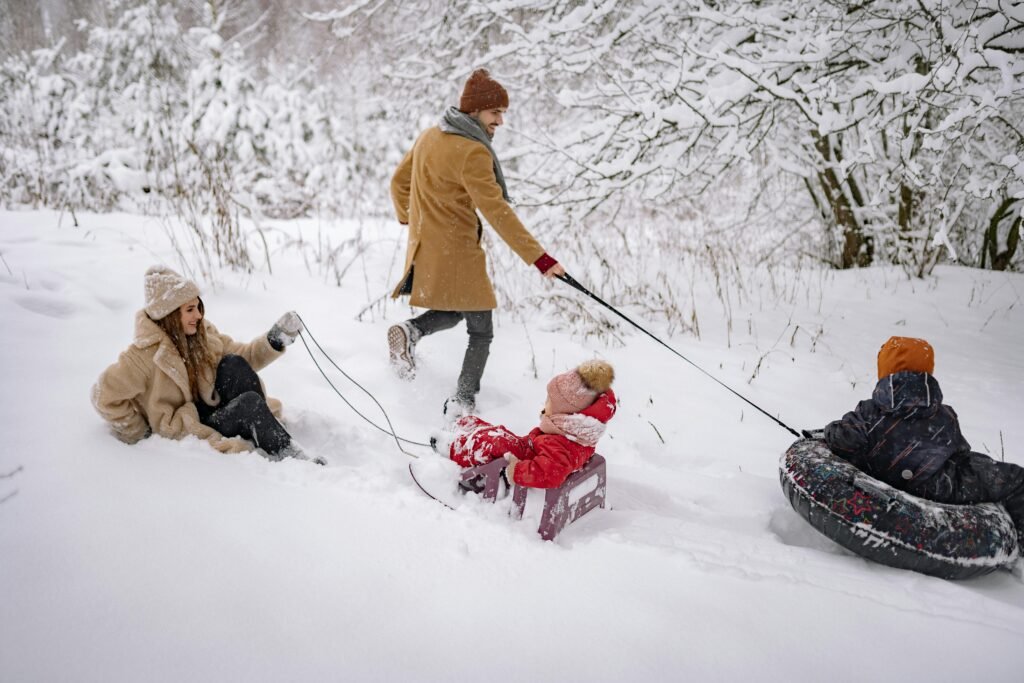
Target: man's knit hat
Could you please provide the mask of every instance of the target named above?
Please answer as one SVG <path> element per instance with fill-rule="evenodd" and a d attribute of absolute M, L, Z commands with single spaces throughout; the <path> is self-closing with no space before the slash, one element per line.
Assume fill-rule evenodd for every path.
<path fill-rule="evenodd" d="M 592 360 L 585 362 L 575 369 L 554 377 L 547 385 L 547 393 L 552 414 L 571 414 L 580 412 L 590 406 L 600 394 L 608 390 L 614 378 L 614 371 L 611 365 L 601 360 Z"/>
<path fill-rule="evenodd" d="M 200 292 L 195 283 L 184 278 L 176 272 L 165 266 L 152 266 L 146 271 L 144 284 L 145 310 L 149 317 L 154 320 L 159 320 L 165 317 L 189 301 L 200 296 Z"/>
<path fill-rule="evenodd" d="M 467 114 L 486 109 L 505 108 L 509 107 L 509 98 L 506 89 L 492 78 L 486 69 L 478 69 L 471 74 L 464 87 L 459 106 L 459 110 Z"/>
<path fill-rule="evenodd" d="M 893 336 L 882 345 L 878 354 L 878 375 L 879 379 L 897 372 L 905 371 L 920 372 L 932 374 L 934 369 L 934 351 L 930 344 L 923 339 Z"/>

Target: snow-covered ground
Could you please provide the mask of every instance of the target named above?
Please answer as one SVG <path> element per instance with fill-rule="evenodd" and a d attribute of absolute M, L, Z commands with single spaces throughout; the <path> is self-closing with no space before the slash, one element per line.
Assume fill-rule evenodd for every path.
<path fill-rule="evenodd" d="M 1019 681 L 1024 677 L 1024 581 L 1006 571 L 958 584 L 868 563 L 822 538 L 798 517 L 781 494 L 776 465 L 792 436 L 644 336 L 627 330 L 623 347 L 555 331 L 549 321 L 516 322 L 502 315 L 479 402 L 482 415 L 523 433 L 534 425 L 547 378 L 597 354 L 615 364 L 621 407 L 599 449 L 608 458 L 610 510 L 593 512 L 550 543 L 541 542 L 528 522 L 511 522 L 502 509 L 473 503 L 454 513 L 421 495 L 407 475 L 408 456 L 352 412 L 326 383 L 299 342 L 262 374 L 271 394 L 283 400 L 291 429 L 308 450 L 330 459 L 328 467 L 218 454 L 198 441 L 153 438 L 129 447 L 111 437 L 88 401 L 92 382 L 131 340 L 133 314 L 142 305 L 142 273 L 154 262 L 180 267 L 160 221 L 133 215 L 71 217 L 50 212 L 1 212 L 0 225 L 0 346 L 3 350 L 0 469 L 0 495 L 0 680 L 11 681 L 347 680 L 352 681 L 794 680 Z M 679 335 L 668 340 L 681 352 L 797 428 L 820 427 L 871 393 L 876 349 L 891 334 L 926 337 L 937 350 L 936 374 L 974 449 L 1024 464 L 1023 276 L 944 267 L 926 281 L 908 281 L 895 270 L 776 274 L 777 290 L 754 277 L 745 303 L 733 306 L 731 332 L 709 285 L 700 293 L 701 339 Z M 328 353 L 385 405 L 399 433 L 418 441 L 439 424 L 441 403 L 454 384 L 466 336 L 458 329 L 422 341 L 419 378 L 409 385 L 391 377 L 386 361 L 384 329 L 409 313 L 402 304 L 362 308 L 387 291 L 405 237 L 396 225 L 362 226 L 372 247 L 346 271 L 339 288 L 282 233 L 271 234 L 273 275 L 220 273 L 216 286 L 200 280 L 210 320 L 237 339 L 262 335 L 283 311 L 297 309 Z M 306 224 L 284 226 L 314 246 L 325 236 L 338 245 L 355 226 Z M 364 413 L 379 419 L 373 402 L 331 368 L 336 386 Z M 517 273 L 539 292 L 566 289 L 524 266 Z"/>

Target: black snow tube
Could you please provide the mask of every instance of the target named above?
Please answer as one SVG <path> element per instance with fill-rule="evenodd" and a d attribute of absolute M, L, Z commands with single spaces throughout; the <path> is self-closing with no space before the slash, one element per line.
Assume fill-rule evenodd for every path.
<path fill-rule="evenodd" d="M 918 498 L 872 478 L 832 453 L 822 440 L 803 439 L 794 443 L 784 454 L 780 463 L 780 478 L 783 490 L 795 510 L 821 533 L 854 553 L 888 566 L 911 570 L 946 579 L 965 579 L 986 574 L 1000 568 L 1013 566 L 1020 554 L 1016 530 L 1008 513 L 1000 504 L 948 505 Z"/>

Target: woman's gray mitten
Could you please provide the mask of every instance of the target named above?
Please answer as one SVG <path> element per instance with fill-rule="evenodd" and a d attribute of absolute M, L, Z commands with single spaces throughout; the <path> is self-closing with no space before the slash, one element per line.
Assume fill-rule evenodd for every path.
<path fill-rule="evenodd" d="M 282 316 L 272 327 L 268 333 L 267 338 L 272 347 L 279 351 L 283 350 L 287 346 L 294 342 L 299 333 L 304 329 L 302 323 L 297 314 L 293 311 L 289 311 Z"/>

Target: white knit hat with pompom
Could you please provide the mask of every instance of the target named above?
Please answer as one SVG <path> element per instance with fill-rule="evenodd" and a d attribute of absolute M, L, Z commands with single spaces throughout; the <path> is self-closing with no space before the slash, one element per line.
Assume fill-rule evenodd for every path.
<path fill-rule="evenodd" d="M 144 288 L 145 302 L 145 310 L 151 319 L 160 320 L 176 310 L 189 301 L 200 296 L 200 291 L 195 283 L 186 279 L 168 267 L 159 265 L 150 267 L 145 274 Z"/>

